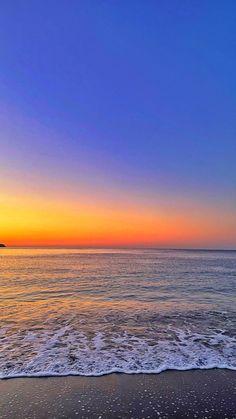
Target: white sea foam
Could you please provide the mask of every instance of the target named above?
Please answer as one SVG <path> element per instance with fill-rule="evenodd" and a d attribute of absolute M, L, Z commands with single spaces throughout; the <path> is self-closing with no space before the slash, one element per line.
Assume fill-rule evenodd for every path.
<path fill-rule="evenodd" d="M 207 335 L 198 333 L 192 334 L 187 330 L 174 330 L 176 340 L 164 340 L 155 342 L 151 340 L 125 334 L 107 337 L 100 332 L 96 334 L 91 338 L 81 333 L 72 333 L 67 326 L 60 329 L 53 335 L 45 333 L 39 338 L 33 337 L 31 332 L 26 335 L 21 345 L 21 357 L 17 357 L 19 348 L 16 349 L 15 354 L 11 352 L 11 359 L 7 361 L 0 356 L 1 362 L 0 368 L 1 372 L 0 378 L 27 376 L 56 376 L 71 375 L 98 376 L 115 372 L 132 374 L 137 373 L 159 373 L 167 369 L 180 370 L 218 368 L 226 368 L 236 370 L 236 338 L 226 336 L 222 333 L 214 333 Z M 23 350 L 30 344 L 28 352 Z"/>

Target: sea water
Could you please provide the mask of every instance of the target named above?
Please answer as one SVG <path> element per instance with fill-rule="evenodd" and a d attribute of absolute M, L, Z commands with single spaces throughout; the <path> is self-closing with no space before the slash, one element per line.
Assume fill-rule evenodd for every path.
<path fill-rule="evenodd" d="M 134 373 L 157 373 L 168 369 L 185 370 L 195 368 L 223 368 L 236 369 L 236 251 L 212 251 L 136 249 L 103 249 L 20 249 L 2 248 L 0 252 L 0 377 L 63 375 L 71 374 L 96 376 L 113 372 Z"/>

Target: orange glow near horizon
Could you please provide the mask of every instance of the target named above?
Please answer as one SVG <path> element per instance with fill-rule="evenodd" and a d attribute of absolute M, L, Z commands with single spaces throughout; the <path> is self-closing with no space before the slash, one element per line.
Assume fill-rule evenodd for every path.
<path fill-rule="evenodd" d="M 0 241 L 9 246 L 82 246 L 86 247 L 95 246 L 113 247 L 124 246 L 164 246 L 189 247 L 214 246 L 219 240 L 223 245 L 236 237 L 233 229 L 233 220 L 228 219 L 227 225 L 219 222 L 220 218 L 209 211 L 191 213 L 185 209 L 180 212 L 161 209 L 149 208 L 128 204 L 106 204 L 101 200 L 94 203 L 65 201 L 64 199 L 41 199 L 37 197 L 14 197 L 12 195 L 1 197 Z"/>

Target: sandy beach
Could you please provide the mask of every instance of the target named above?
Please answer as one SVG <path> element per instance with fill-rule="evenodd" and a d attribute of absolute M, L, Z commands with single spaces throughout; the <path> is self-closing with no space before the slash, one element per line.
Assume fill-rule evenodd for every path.
<path fill-rule="evenodd" d="M 208 418 L 231 419 L 236 418 L 236 376 L 234 371 L 214 369 L 216 370 L 197 370 L 180 372 L 176 371 L 169 371 L 154 375 L 141 374 L 137 375 L 115 374 L 99 377 L 81 377 L 77 376 L 41 378 L 20 378 L 0 380 L 0 415 L 1 419 L 28 418 L 42 419 L 47 418 L 171 418 Z"/>

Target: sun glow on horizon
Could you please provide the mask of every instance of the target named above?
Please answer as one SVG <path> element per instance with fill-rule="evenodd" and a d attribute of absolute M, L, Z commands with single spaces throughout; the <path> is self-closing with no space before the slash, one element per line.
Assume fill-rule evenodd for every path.
<path fill-rule="evenodd" d="M 10 194 L 0 194 L 1 211 L 0 226 L 1 235 L 0 241 L 10 246 L 71 246 L 94 247 L 141 246 L 148 247 L 157 246 L 161 247 L 172 246 L 182 247 L 205 246 L 217 246 L 220 241 L 223 246 L 232 241 L 232 246 L 235 233 L 233 229 L 234 220 L 229 218 L 227 223 L 221 224 L 219 214 L 212 214 L 210 208 L 206 213 L 206 208 L 190 213 L 186 207 L 178 212 L 170 208 L 169 211 L 155 207 L 148 207 L 122 202 L 120 204 L 104 202 L 102 198 L 92 203 L 82 199 L 70 201 L 57 197 L 44 199 L 36 195 L 30 197 Z"/>

